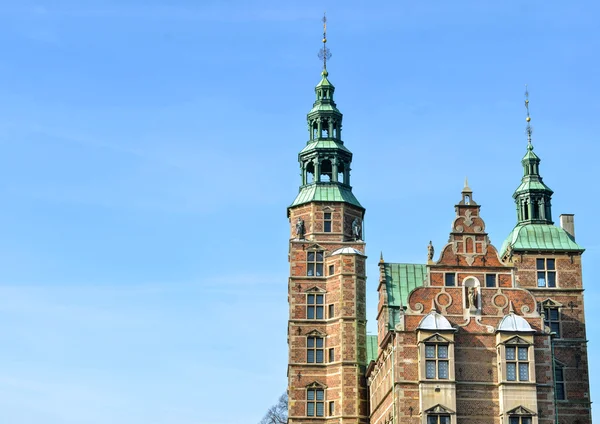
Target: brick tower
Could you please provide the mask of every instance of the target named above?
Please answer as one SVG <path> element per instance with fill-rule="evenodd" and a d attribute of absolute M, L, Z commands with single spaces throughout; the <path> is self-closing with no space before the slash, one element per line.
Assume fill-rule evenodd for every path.
<path fill-rule="evenodd" d="M 290 224 L 290 241 L 289 250 L 290 276 L 288 286 L 289 317 L 288 328 L 289 362 L 288 371 L 289 423 L 325 422 L 336 423 L 368 423 L 367 389 L 364 375 L 366 360 L 366 299 L 365 244 L 361 235 L 365 210 L 353 195 L 350 180 L 352 153 L 345 147 L 341 137 L 342 116 L 333 99 L 334 86 L 328 81 L 326 37 L 324 32 L 322 79 L 316 87 L 316 101 L 307 116 L 309 133 L 309 141 L 299 154 L 301 181 L 299 193 L 287 211 Z"/>
<path fill-rule="evenodd" d="M 525 104 L 527 109 L 527 151 L 521 162 L 524 170 L 521 183 L 514 194 L 517 212 L 517 224 L 502 246 L 501 253 L 505 259 L 510 259 L 514 265 L 517 285 L 528 290 L 535 296 L 544 325 L 551 333 L 551 359 L 552 373 L 539 379 L 539 383 L 547 382 L 548 386 L 540 386 L 538 390 L 538 403 L 542 417 L 547 417 L 546 422 L 550 424 L 554 415 L 559 423 L 591 423 L 591 403 L 589 395 L 589 379 L 583 296 L 581 257 L 584 249 L 575 242 L 574 215 L 560 215 L 560 228 L 553 225 L 551 203 L 552 190 L 542 181 L 539 168 L 540 158 L 533 152 L 529 111 L 529 101 L 526 96 Z"/>

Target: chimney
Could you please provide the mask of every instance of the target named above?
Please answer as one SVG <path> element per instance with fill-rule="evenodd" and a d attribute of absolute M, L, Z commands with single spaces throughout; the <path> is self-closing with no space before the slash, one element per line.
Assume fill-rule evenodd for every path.
<path fill-rule="evenodd" d="M 560 224 L 561 228 L 565 230 L 571 237 L 574 241 L 575 240 L 574 219 L 574 214 L 561 214 L 560 217 Z"/>

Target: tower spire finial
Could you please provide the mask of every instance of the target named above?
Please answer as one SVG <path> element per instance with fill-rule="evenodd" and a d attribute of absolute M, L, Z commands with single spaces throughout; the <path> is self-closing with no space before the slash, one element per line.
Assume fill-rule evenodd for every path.
<path fill-rule="evenodd" d="M 323 48 L 319 51 L 318 56 L 323 62 L 323 69 L 322 74 L 326 76 L 328 75 L 327 68 L 326 70 L 327 60 L 330 59 L 332 55 L 326 44 L 327 42 L 327 38 L 326 34 L 327 28 L 327 20 L 325 12 L 322 19 L 323 25 L 323 36 L 322 40 L 323 44 Z"/>
<path fill-rule="evenodd" d="M 529 107 L 529 95 L 527 85 L 526 83 L 525 88 L 526 88 L 525 93 L 526 120 L 527 124 L 526 125 L 526 130 L 528 142 L 528 147 L 527 145 L 528 150 L 533 150 L 533 147 L 531 139 L 532 139 L 531 134 L 532 136 L 532 128 L 530 122 L 531 121 Z"/>

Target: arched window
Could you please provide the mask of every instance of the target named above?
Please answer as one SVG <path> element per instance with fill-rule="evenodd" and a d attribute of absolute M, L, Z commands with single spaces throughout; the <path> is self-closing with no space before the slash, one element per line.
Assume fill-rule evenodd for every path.
<path fill-rule="evenodd" d="M 306 184 L 310 184 L 314 182 L 315 178 L 314 171 L 314 166 L 313 162 L 309 162 L 306 166 L 306 179 Z"/>
<path fill-rule="evenodd" d="M 332 181 L 332 165 L 331 160 L 327 159 L 321 162 L 320 171 L 321 176 L 320 181 L 323 182 L 328 182 Z"/>

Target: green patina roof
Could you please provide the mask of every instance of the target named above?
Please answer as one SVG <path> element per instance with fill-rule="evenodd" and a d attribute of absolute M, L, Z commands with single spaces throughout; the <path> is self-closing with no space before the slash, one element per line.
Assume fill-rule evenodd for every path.
<path fill-rule="evenodd" d="M 504 242 L 500 250 L 500 256 L 504 254 L 510 243 L 515 251 L 575 251 L 582 252 L 585 250 L 576 243 L 566 231 L 553 225 L 543 224 L 527 224 L 516 226 Z"/>
<path fill-rule="evenodd" d="M 377 335 L 367 335 L 366 343 L 367 343 L 367 363 L 368 365 L 371 361 L 375 361 L 377 359 L 378 351 L 378 339 Z"/>
<path fill-rule="evenodd" d="M 533 190 L 544 191 L 550 191 L 552 194 L 552 190 L 541 181 L 536 179 L 527 179 L 527 181 L 522 181 L 518 188 L 515 191 L 515 195 Z"/>
<path fill-rule="evenodd" d="M 322 87 L 324 86 L 333 87 L 333 86 L 330 82 L 327 77 L 328 74 L 322 73 L 322 78 L 320 82 L 318 83 L 316 87 Z"/>
<path fill-rule="evenodd" d="M 314 113 L 319 112 L 332 112 L 341 113 L 334 104 L 327 102 L 317 102 L 309 112 L 308 115 L 309 116 Z"/>
<path fill-rule="evenodd" d="M 388 299 L 388 305 L 394 307 L 399 307 L 407 304 L 408 296 L 411 291 L 417 287 L 423 286 L 426 276 L 426 265 L 422 264 L 385 263 L 384 268 L 386 283 L 386 287 Z"/>
<path fill-rule="evenodd" d="M 306 203 L 317 201 L 328 202 L 345 202 L 360 207 L 362 207 L 352 192 L 350 187 L 335 183 L 318 183 L 316 184 L 311 184 L 301 187 L 299 194 L 290 206 L 291 207 Z"/>
<path fill-rule="evenodd" d="M 311 141 L 301 150 L 300 154 L 306 153 L 313 150 L 318 149 L 339 149 L 344 151 L 348 153 L 351 153 L 343 144 L 337 141 L 333 140 L 328 140 L 320 139 L 315 141 Z"/>

